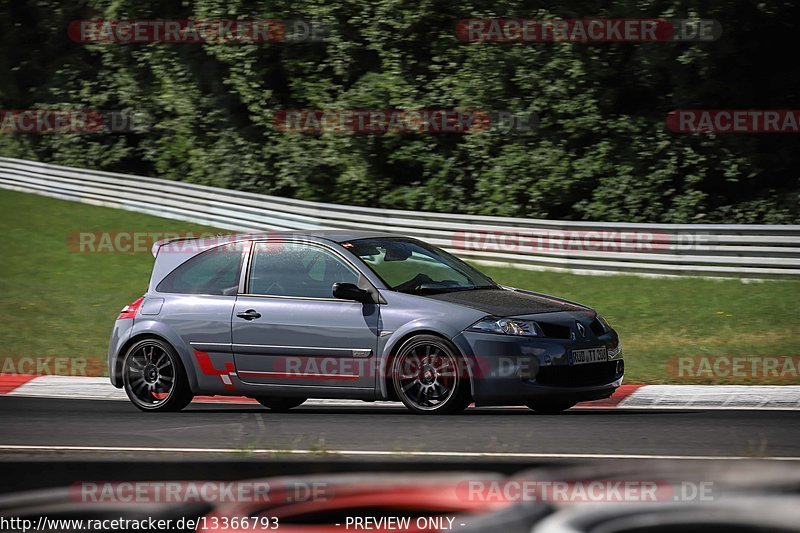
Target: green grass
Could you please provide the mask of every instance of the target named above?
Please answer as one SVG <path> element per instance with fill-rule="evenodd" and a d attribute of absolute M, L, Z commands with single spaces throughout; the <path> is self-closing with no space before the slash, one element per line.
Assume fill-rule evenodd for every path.
<path fill-rule="evenodd" d="M 29 194 L 0 190 L 0 225 L 3 229 L 2 276 L 0 283 L 0 356 L 67 356 L 105 358 L 113 322 L 122 307 L 143 294 L 147 287 L 153 260 L 151 253 L 78 253 L 68 243 L 70 236 L 80 232 L 116 232 L 213 231 L 201 226 L 114 209 L 91 206 Z"/>
<path fill-rule="evenodd" d="M 104 359 L 111 327 L 120 308 L 144 293 L 153 259 L 150 253 L 77 253 L 68 246 L 69 236 L 78 232 L 113 231 L 143 232 L 214 231 L 206 227 L 119 210 L 91 206 L 0 189 L 0 216 L 4 237 L 0 285 L 0 359 L 9 356 L 83 356 Z M 665 383 L 674 381 L 666 370 L 666 360 L 676 355 L 800 355 L 800 281 L 749 282 L 687 278 L 655 279 L 627 276 L 589 276 L 488 267 L 479 267 L 500 283 L 557 295 L 595 307 L 609 319 L 623 339 L 629 383 Z"/>
<path fill-rule="evenodd" d="M 772 281 L 746 282 L 730 279 L 723 280 L 692 278 L 645 278 L 633 276 L 589 276 L 499 268 L 481 267 L 483 271 L 500 283 L 552 294 L 591 306 L 603 314 L 620 334 L 626 361 L 626 377 L 629 383 L 665 383 L 676 382 L 667 371 L 667 359 L 676 356 L 754 356 L 800 355 L 800 314 L 797 309 L 800 298 L 800 281 Z M 788 384 L 787 379 L 779 379 L 775 384 Z M 707 380 L 697 379 L 694 383 L 712 383 Z"/>

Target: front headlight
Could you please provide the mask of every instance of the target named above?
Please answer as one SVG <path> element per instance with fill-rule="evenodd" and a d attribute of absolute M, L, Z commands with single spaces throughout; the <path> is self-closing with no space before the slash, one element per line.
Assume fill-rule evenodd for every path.
<path fill-rule="evenodd" d="M 613 329 L 606 319 L 601 315 L 597 314 L 596 319 L 601 325 L 603 327 L 604 333 L 608 333 L 609 332 Z"/>
<path fill-rule="evenodd" d="M 480 320 L 468 328 L 469 331 L 477 331 L 487 333 L 521 336 L 543 336 L 542 330 L 535 321 L 507 318 L 487 317 Z"/>

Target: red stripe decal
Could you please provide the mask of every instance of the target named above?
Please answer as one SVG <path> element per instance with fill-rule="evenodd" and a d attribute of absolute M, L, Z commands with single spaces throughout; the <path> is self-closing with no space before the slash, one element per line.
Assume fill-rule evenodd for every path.
<path fill-rule="evenodd" d="M 194 353 L 202 372 L 207 375 L 212 376 L 214 375 L 219 376 L 224 388 L 228 390 L 234 390 L 235 388 L 230 379 L 230 374 L 234 373 L 235 369 L 232 363 L 228 362 L 224 362 L 226 368 L 222 370 L 215 368 L 207 352 L 200 351 L 195 349 Z M 224 375 L 226 379 L 222 379 Z M 227 378 L 228 383 L 225 383 Z"/>
<path fill-rule="evenodd" d="M 269 378 L 292 379 L 308 379 L 331 380 L 357 380 L 359 375 L 335 374 L 294 373 L 272 372 L 262 372 L 240 371 L 238 373 L 239 376 Z"/>

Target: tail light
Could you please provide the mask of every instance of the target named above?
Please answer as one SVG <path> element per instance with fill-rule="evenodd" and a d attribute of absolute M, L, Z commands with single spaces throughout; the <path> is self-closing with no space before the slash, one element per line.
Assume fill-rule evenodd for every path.
<path fill-rule="evenodd" d="M 126 305 L 121 311 L 116 320 L 125 319 L 131 319 L 135 317 L 136 313 L 141 305 L 143 301 L 144 297 L 140 297 L 130 304 Z"/>

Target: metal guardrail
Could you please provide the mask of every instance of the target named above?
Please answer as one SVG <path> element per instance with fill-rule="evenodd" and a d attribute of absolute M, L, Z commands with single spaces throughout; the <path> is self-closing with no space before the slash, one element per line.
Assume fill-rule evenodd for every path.
<path fill-rule="evenodd" d="M 96 205 L 106 206 L 203 224 L 222 229 L 250 231 L 278 230 L 350 229 L 383 231 L 417 237 L 473 261 L 526 268 L 564 270 L 585 273 L 624 273 L 762 278 L 800 276 L 800 225 L 672 224 L 611 223 L 528 219 L 436 213 L 360 207 L 304 201 L 153 178 L 74 168 L 31 161 L 0 157 L 0 187 Z"/>

